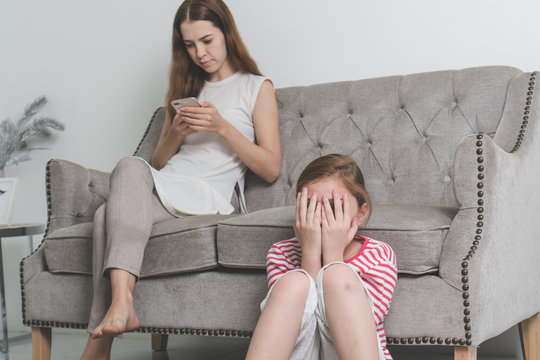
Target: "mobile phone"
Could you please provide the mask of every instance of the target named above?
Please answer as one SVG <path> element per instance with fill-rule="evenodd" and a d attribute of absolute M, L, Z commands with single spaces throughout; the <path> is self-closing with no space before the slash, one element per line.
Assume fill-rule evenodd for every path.
<path fill-rule="evenodd" d="M 200 107 L 201 105 L 195 97 L 190 97 L 181 99 L 175 100 L 174 99 L 171 103 L 172 106 L 177 110 L 184 106 L 196 107 Z"/>

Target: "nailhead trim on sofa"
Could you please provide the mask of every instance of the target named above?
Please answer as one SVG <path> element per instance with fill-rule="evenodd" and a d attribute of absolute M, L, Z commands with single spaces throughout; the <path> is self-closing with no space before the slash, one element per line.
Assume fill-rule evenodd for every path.
<path fill-rule="evenodd" d="M 477 195 L 477 224 L 474 239 L 468 253 L 464 258 L 461 265 L 462 285 L 462 293 L 464 310 L 463 311 L 464 316 L 463 320 L 465 333 L 463 338 L 454 338 L 428 337 L 428 336 L 413 338 L 387 338 L 387 344 L 411 345 L 414 344 L 439 344 L 468 346 L 472 346 L 471 317 L 469 293 L 468 265 L 479 245 L 482 238 L 482 229 L 485 220 L 484 213 L 485 200 L 483 191 L 485 175 L 485 169 L 483 156 L 484 151 L 482 147 L 484 134 L 477 134 L 476 150 L 478 169 L 477 177 L 478 181 L 477 186 L 478 190 Z M 530 74 L 522 124 L 514 147 L 511 151 L 512 154 L 519 149 L 523 141 L 528 123 L 530 108 L 534 91 L 537 72 L 536 71 Z"/>
<path fill-rule="evenodd" d="M 151 128 L 156 116 L 160 110 L 162 108 L 158 107 L 153 114 L 151 120 L 148 125 L 143 136 L 142 136 L 141 140 L 138 145 L 136 149 L 134 154 L 136 154 L 139 150 L 145 139 L 148 133 Z"/>

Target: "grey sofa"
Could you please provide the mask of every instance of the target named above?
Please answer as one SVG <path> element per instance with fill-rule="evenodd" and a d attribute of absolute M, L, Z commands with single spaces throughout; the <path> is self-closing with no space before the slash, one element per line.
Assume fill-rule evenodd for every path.
<path fill-rule="evenodd" d="M 295 182 L 304 166 L 318 155 L 336 152 L 348 154 L 360 164 L 375 205 L 372 216 L 363 233 L 389 243 L 397 253 L 399 277 L 386 327 L 389 344 L 454 346 L 456 359 L 474 359 L 479 344 L 520 322 L 527 359 L 540 359 L 537 346 L 540 326 L 540 263 L 536 259 L 539 253 L 540 214 L 540 160 L 539 93 L 536 74 L 502 66 L 464 69 L 278 89 L 283 160 L 280 178 L 270 185 L 248 172 L 244 189 L 249 213 L 226 216 L 195 216 L 156 224 L 144 258 L 142 277 L 135 287 L 135 301 L 143 332 L 153 334 L 154 348 L 163 348 L 168 334 L 250 337 L 259 315 L 259 304 L 266 292 L 265 255 L 272 243 L 293 236 Z M 108 174 L 62 160 L 51 160 L 47 166 L 48 229 L 40 248 L 21 262 L 21 281 L 24 324 L 32 327 L 35 359 L 49 358 L 52 327 L 85 329 L 92 295 L 91 266 L 93 213 L 108 198 Z M 149 160 L 164 120 L 164 108 L 157 109 L 135 154 Z"/>

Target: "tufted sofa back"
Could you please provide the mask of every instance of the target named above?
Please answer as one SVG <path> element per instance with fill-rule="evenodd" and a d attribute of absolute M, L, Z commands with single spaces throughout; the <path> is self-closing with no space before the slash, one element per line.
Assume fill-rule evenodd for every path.
<path fill-rule="evenodd" d="M 270 207 L 294 204 L 296 182 L 303 168 L 316 157 L 335 152 L 349 155 L 358 163 L 363 172 L 373 202 L 383 204 L 412 204 L 457 207 L 453 186 L 453 160 L 457 145 L 464 136 L 473 133 L 486 133 L 493 137 L 501 118 L 509 82 L 522 71 L 513 68 L 496 66 L 450 71 L 443 71 L 298 87 L 278 89 L 276 93 L 280 104 L 280 129 L 283 155 L 281 176 L 272 184 L 267 184 L 248 171 L 245 189 L 246 201 L 249 211 Z"/>
<path fill-rule="evenodd" d="M 451 71 L 443 71 L 296 87 L 277 89 L 276 93 L 279 101 L 280 129 L 283 156 L 281 175 L 273 184 L 267 184 L 248 170 L 246 177 L 245 192 L 248 211 L 294 204 L 296 182 L 303 168 L 316 157 L 333 152 L 346 154 L 356 160 L 363 172 L 368 190 L 374 202 L 382 204 L 408 204 L 457 207 L 453 186 L 453 160 L 457 145 L 465 135 L 482 132 L 493 136 L 500 121 L 510 80 L 523 72 L 515 68 L 500 66 L 490 66 Z M 160 108 L 155 113 L 135 154 L 149 160 L 159 137 L 165 116 L 165 108 Z"/>

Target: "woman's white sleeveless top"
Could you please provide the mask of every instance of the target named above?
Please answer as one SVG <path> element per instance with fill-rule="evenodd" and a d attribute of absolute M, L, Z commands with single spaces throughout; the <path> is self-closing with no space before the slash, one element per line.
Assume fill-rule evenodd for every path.
<path fill-rule="evenodd" d="M 241 207 L 245 209 L 243 192 L 246 167 L 224 139 L 215 133 L 205 132 L 198 132 L 185 136 L 179 152 L 173 156 L 163 168 L 158 170 L 151 167 L 156 190 L 163 205 L 172 215 L 230 214 L 234 211 L 231 200 L 235 186 L 238 182 L 241 193 Z M 222 116 L 251 141 L 255 142 L 255 134 L 252 119 L 252 115 L 260 87 L 266 78 L 261 76 L 238 72 L 219 82 L 206 82 L 199 96 L 199 101 L 209 101 L 215 106 Z"/>

